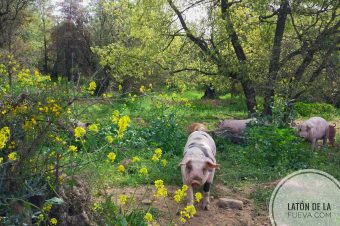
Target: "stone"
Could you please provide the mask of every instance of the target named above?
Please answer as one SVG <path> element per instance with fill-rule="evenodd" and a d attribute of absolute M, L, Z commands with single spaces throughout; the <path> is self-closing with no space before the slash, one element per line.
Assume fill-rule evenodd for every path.
<path fill-rule="evenodd" d="M 225 198 L 219 198 L 217 203 L 218 207 L 222 208 L 239 209 L 241 210 L 242 209 L 244 204 L 243 203 L 242 201 L 233 199 Z"/>
<path fill-rule="evenodd" d="M 152 203 L 153 202 L 149 199 L 143 199 L 142 202 L 144 205 L 151 205 Z"/>

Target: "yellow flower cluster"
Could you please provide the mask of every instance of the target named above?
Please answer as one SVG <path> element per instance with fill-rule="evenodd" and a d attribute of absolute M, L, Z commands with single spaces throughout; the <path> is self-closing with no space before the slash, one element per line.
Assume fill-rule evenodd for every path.
<path fill-rule="evenodd" d="M 164 185 L 164 182 L 161 180 L 156 180 L 155 182 L 156 192 L 155 197 L 167 197 L 167 190 Z"/>
<path fill-rule="evenodd" d="M 46 114 L 50 111 L 56 116 L 59 116 L 61 113 L 62 107 L 58 105 L 54 99 L 49 99 L 47 102 L 49 103 L 45 106 L 43 106 L 39 101 L 38 106 L 39 104 L 38 110 L 43 113 L 47 113 Z"/>
<path fill-rule="evenodd" d="M 139 171 L 139 173 L 144 175 L 148 174 L 148 169 L 146 167 L 142 167 Z"/>
<path fill-rule="evenodd" d="M 92 124 L 88 126 L 88 130 L 95 133 L 98 133 L 99 130 L 97 125 L 96 124 Z"/>
<path fill-rule="evenodd" d="M 125 168 L 124 165 L 120 164 L 117 168 L 117 170 L 120 174 L 121 173 L 125 172 Z"/>
<path fill-rule="evenodd" d="M 111 119 L 114 124 L 118 124 L 120 114 L 118 110 L 115 110 L 112 114 Z"/>
<path fill-rule="evenodd" d="M 144 219 L 146 221 L 150 223 L 154 221 L 153 216 L 152 214 L 148 212 L 148 213 L 145 214 Z"/>
<path fill-rule="evenodd" d="M 15 161 L 17 158 L 17 153 L 15 152 L 11 152 L 13 153 L 8 154 L 8 159 L 12 161 Z"/>
<path fill-rule="evenodd" d="M 96 90 L 97 84 L 96 86 L 96 82 L 92 81 L 89 83 L 89 87 L 86 89 L 90 92 L 89 93 L 93 95 L 95 90 Z"/>
<path fill-rule="evenodd" d="M 56 218 L 52 218 L 51 220 L 50 218 L 50 223 L 53 225 L 57 225 L 58 222 Z"/>
<path fill-rule="evenodd" d="M 106 140 L 109 144 L 113 143 L 113 137 L 109 135 L 108 134 L 105 138 Z"/>
<path fill-rule="evenodd" d="M 188 188 L 188 186 L 187 185 L 183 185 L 181 189 L 176 190 L 174 196 L 174 200 L 178 203 L 179 203 L 184 199 L 182 198 L 186 197 L 186 192 Z"/>
<path fill-rule="evenodd" d="M 49 212 L 51 210 L 52 206 L 52 204 L 50 203 L 45 203 L 43 206 L 42 211 L 45 212 Z"/>
<path fill-rule="evenodd" d="M 125 205 L 127 201 L 127 198 L 129 198 L 125 195 L 120 195 L 119 197 L 119 201 L 120 205 Z"/>
<path fill-rule="evenodd" d="M 1 150 L 5 147 L 10 135 L 10 131 L 9 127 L 3 127 L 0 131 L 0 150 Z"/>
<path fill-rule="evenodd" d="M 86 130 L 82 127 L 76 127 L 74 130 L 74 135 L 76 138 L 80 138 L 84 136 L 86 134 Z"/>
<path fill-rule="evenodd" d="M 70 145 L 68 149 L 68 151 L 72 152 L 76 152 L 78 149 L 76 146 L 72 145 Z"/>
<path fill-rule="evenodd" d="M 131 120 L 130 120 L 129 116 L 124 116 L 120 118 L 118 122 L 118 136 L 117 134 L 118 139 L 122 139 L 127 128 Z"/>
<path fill-rule="evenodd" d="M 132 162 L 139 162 L 140 160 L 141 159 L 137 156 L 134 156 L 132 160 Z"/>
<path fill-rule="evenodd" d="M 195 194 L 195 199 L 198 204 L 202 198 L 202 193 L 198 192 Z"/>
<path fill-rule="evenodd" d="M 153 161 L 159 161 L 160 157 L 161 159 L 162 154 L 162 150 L 159 148 L 157 148 L 154 152 L 154 153 L 151 159 Z"/>
<path fill-rule="evenodd" d="M 189 219 L 195 216 L 193 215 L 196 215 L 196 210 L 194 206 L 193 205 L 189 205 L 187 206 L 181 211 L 180 212 L 180 220 L 184 223 Z"/>
<path fill-rule="evenodd" d="M 110 152 L 107 156 L 110 161 L 113 162 L 114 162 L 116 158 L 116 154 L 112 152 Z"/>
<path fill-rule="evenodd" d="M 127 128 L 131 120 L 129 116 L 124 116 L 120 117 L 120 115 L 119 111 L 116 110 L 112 113 L 111 118 L 112 122 L 118 126 L 117 137 L 118 139 L 122 139 Z"/>
<path fill-rule="evenodd" d="M 143 93 L 145 92 L 145 87 L 146 86 L 142 85 L 139 90 L 142 94 Z"/>
<path fill-rule="evenodd" d="M 168 160 L 164 159 L 162 160 L 161 161 L 162 165 L 165 167 L 167 165 L 167 161 Z"/>

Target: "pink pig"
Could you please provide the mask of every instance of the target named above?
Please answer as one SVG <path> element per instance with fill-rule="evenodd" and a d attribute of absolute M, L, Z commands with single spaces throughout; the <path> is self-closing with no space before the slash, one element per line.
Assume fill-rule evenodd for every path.
<path fill-rule="evenodd" d="M 241 120 L 231 119 L 222 121 L 219 125 L 219 128 L 231 130 L 229 131 L 236 134 L 241 134 L 245 129 L 247 125 L 247 123 L 249 123 L 256 120 L 255 118 L 252 118 L 248 119 Z"/>
<path fill-rule="evenodd" d="M 326 120 L 320 117 L 312 117 L 304 122 L 300 125 L 297 126 L 299 135 L 300 136 L 311 142 L 315 148 L 317 144 L 317 140 L 322 139 L 324 145 L 326 144 L 328 136 L 329 125 Z"/>
<path fill-rule="evenodd" d="M 188 205 L 193 205 L 193 187 L 203 186 L 203 194 L 202 205 L 205 210 L 208 210 L 210 201 L 209 199 L 210 187 L 213 181 L 215 170 L 219 166 L 216 162 L 215 156 L 216 154 L 216 148 L 215 143 L 211 136 L 207 133 L 203 131 L 196 131 L 191 133 L 186 144 L 184 151 L 184 156 L 182 162 L 180 163 L 181 167 L 182 176 L 183 184 L 188 185 L 187 196 Z"/>

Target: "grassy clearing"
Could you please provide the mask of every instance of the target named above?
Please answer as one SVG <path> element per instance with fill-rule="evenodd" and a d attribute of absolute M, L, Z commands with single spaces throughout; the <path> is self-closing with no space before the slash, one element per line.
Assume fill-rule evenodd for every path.
<path fill-rule="evenodd" d="M 152 95 L 139 98 L 132 102 L 119 101 L 111 102 L 96 102 L 86 109 L 83 119 L 89 121 L 93 118 L 102 123 L 109 123 L 108 118 L 114 109 L 131 117 L 133 122 L 126 136 L 125 144 L 117 148 L 120 154 L 119 162 L 130 160 L 135 156 L 141 157 L 141 164 L 135 166 L 129 165 L 128 177 L 116 173 L 116 168 L 107 162 L 98 164 L 94 168 L 85 170 L 84 174 L 94 176 L 92 180 L 93 190 L 97 193 L 111 187 L 118 186 L 131 186 L 135 187 L 152 182 L 160 177 L 168 184 L 180 186 L 181 182 L 180 171 L 178 166 L 187 136 L 184 127 L 193 122 L 203 122 L 207 124 L 210 130 L 216 128 L 219 120 L 233 117 L 245 118 L 247 114 L 244 102 L 241 98 L 233 98 L 229 95 L 224 96 L 217 100 L 200 100 L 202 94 L 196 91 L 192 91 L 181 94 L 168 93 L 161 98 Z M 253 187 L 257 188 L 250 192 L 249 198 L 253 200 L 259 209 L 265 210 L 272 188 L 263 188 L 263 184 L 277 180 L 298 169 L 313 168 L 325 171 L 340 179 L 340 152 L 335 148 L 321 148 L 313 151 L 310 146 L 304 142 L 297 141 L 297 146 L 291 146 L 288 141 L 280 146 L 276 146 L 276 143 L 286 139 L 285 135 L 272 142 L 273 144 L 267 144 L 266 139 L 273 139 L 278 137 L 269 138 L 256 133 L 255 129 L 254 139 L 262 140 L 263 149 L 259 150 L 254 149 L 257 142 L 246 145 L 238 145 L 224 139 L 216 138 L 218 153 L 217 158 L 222 167 L 217 172 L 215 183 L 219 183 L 238 190 L 246 191 Z M 272 152 L 276 154 L 277 158 L 288 158 L 279 160 L 281 165 L 269 165 L 265 163 L 257 165 L 249 161 L 249 152 L 255 152 L 254 158 L 258 159 L 261 154 L 264 161 Z M 168 161 L 166 166 L 156 165 L 150 160 L 153 150 L 160 146 L 164 152 L 164 158 Z M 337 108 L 330 116 L 328 112 L 313 112 L 315 115 L 325 116 L 333 122 L 340 122 L 340 112 Z M 139 175 L 135 170 L 142 166 L 152 169 L 147 177 Z M 302 160 L 294 165 L 289 165 L 288 161 L 294 160 L 295 156 L 290 156 L 291 148 L 295 148 L 293 155 L 299 155 Z M 308 156 L 308 161 L 303 161 L 305 152 Z M 83 110 L 81 102 L 76 108 Z M 285 130 L 288 135 L 292 133 Z M 283 156 L 281 152 L 287 152 Z M 340 138 L 338 133 L 337 138 Z"/>

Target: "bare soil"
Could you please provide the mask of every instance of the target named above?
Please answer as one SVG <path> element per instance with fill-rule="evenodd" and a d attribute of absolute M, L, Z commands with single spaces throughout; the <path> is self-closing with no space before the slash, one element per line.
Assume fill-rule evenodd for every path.
<path fill-rule="evenodd" d="M 154 190 L 152 187 L 141 186 L 136 188 L 128 187 L 113 188 L 106 192 L 113 194 L 115 198 L 122 194 L 128 195 L 129 197 L 133 197 L 131 202 L 127 205 L 126 209 L 131 205 L 138 207 L 149 208 L 151 205 L 149 204 L 142 203 L 142 200 L 146 201 L 151 201 L 152 203 L 152 207 L 156 209 L 159 214 L 158 221 L 155 225 L 168 225 L 172 217 L 175 225 L 209 226 L 259 226 L 270 225 L 270 223 L 267 212 L 256 208 L 253 202 L 248 197 L 249 192 L 251 192 L 252 188 L 247 190 L 247 194 L 238 192 L 222 185 L 213 185 L 212 190 L 212 197 L 209 211 L 203 210 L 199 204 L 195 204 L 197 212 L 194 218 L 190 219 L 184 224 L 179 221 L 178 205 L 172 198 L 175 190 L 179 188 L 172 186 L 167 186 L 168 192 L 168 198 L 165 199 L 161 198 L 153 198 Z M 222 197 L 240 200 L 244 203 L 243 209 L 240 210 L 236 209 L 222 209 L 217 206 L 218 198 Z"/>

